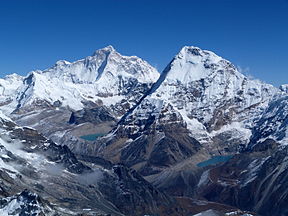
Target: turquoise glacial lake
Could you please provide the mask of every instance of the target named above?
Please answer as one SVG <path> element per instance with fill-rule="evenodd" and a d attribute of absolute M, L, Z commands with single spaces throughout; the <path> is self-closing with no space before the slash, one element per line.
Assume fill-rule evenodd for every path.
<path fill-rule="evenodd" d="M 219 163 L 223 163 L 228 161 L 234 156 L 232 155 L 227 155 L 223 156 L 214 156 L 211 158 L 205 161 L 201 162 L 196 165 L 199 167 L 204 167 L 217 164 Z"/>
<path fill-rule="evenodd" d="M 89 135 L 80 136 L 80 138 L 88 141 L 93 141 L 98 140 L 96 139 L 103 136 L 106 134 L 99 133 L 97 134 L 87 134 Z"/>

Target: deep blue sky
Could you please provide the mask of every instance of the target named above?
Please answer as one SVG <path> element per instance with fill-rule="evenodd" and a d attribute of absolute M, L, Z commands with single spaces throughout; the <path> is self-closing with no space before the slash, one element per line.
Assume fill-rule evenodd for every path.
<path fill-rule="evenodd" d="M 23 75 L 34 69 L 44 69 L 53 65 L 57 60 L 62 59 L 73 61 L 91 55 L 95 50 L 111 44 L 121 53 L 127 55 L 136 55 L 146 60 L 161 71 L 183 45 L 192 45 L 213 51 L 244 69 L 244 71 L 254 77 L 276 85 L 288 82 L 288 0 L 173 0 L 104 0 L 100 1 L 84 0 L 75 1 L 71 0 L 0 0 L 0 76 L 14 72 Z"/>

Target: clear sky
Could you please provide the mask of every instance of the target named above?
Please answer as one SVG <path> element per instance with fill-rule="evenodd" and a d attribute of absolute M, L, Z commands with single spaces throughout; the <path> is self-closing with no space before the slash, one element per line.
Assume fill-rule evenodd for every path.
<path fill-rule="evenodd" d="M 161 71 L 179 50 L 183 45 L 192 45 L 213 51 L 242 68 L 244 72 L 254 77 L 276 85 L 288 83 L 288 0 L 173 0 L 74 0 L 0 0 L 0 76 L 15 72 L 22 75 L 27 74 L 31 70 L 48 68 L 61 58 L 70 61 L 78 60 L 92 54 L 95 50 L 111 44 L 121 53 L 125 55 L 136 55 L 144 59 Z"/>

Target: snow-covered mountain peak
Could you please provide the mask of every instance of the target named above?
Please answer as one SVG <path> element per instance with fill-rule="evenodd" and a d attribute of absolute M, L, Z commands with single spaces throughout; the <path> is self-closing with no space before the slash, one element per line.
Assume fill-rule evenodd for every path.
<path fill-rule="evenodd" d="M 185 154 L 177 145 L 183 141 L 183 145 L 191 153 L 198 144 L 189 138 L 196 139 L 209 154 L 217 154 L 237 152 L 240 145 L 244 146 L 249 143 L 252 128 L 265 110 L 275 94 L 279 94 L 280 90 L 270 85 L 257 80 L 250 79 L 241 74 L 233 64 L 212 52 L 203 50 L 197 47 L 184 46 L 163 71 L 158 80 L 141 100 L 123 117 L 115 130 L 108 137 L 110 147 L 115 143 L 114 153 L 119 155 L 113 157 L 139 168 L 145 175 L 158 173 L 159 167 L 168 166 L 178 160 L 183 160 Z M 153 160 L 150 154 L 145 152 L 157 152 L 157 156 Z M 120 144 L 119 138 L 124 136 L 127 140 Z M 175 151 L 180 155 L 173 155 Z M 185 133 L 187 137 L 181 137 Z M 170 157 L 174 159 L 165 160 Z"/>
<path fill-rule="evenodd" d="M 85 102 L 89 101 L 93 103 L 100 100 L 106 105 L 116 104 L 128 95 L 133 96 L 132 89 L 136 89 L 140 92 L 145 92 L 159 77 L 159 72 L 148 63 L 140 58 L 135 56 L 124 56 L 117 52 L 111 45 L 102 49 L 97 50 L 94 55 L 85 58 L 71 63 L 64 60 L 57 61 L 55 65 L 43 71 L 38 70 L 30 72 L 26 77 L 14 82 L 10 85 L 10 81 L 0 79 L 0 89 L 3 93 L 3 98 L 0 97 L 0 101 L 5 105 L 9 104 L 9 110 L 4 113 L 9 113 L 16 109 L 22 108 L 26 105 L 33 106 L 40 103 L 43 106 L 48 107 L 55 103 L 60 104 L 65 107 L 69 107 L 75 110 L 82 109 Z M 14 86 L 11 90 L 9 86 Z"/>
<path fill-rule="evenodd" d="M 10 103 L 10 102 L 15 95 L 18 88 L 20 86 L 23 84 L 24 77 L 21 76 L 17 74 L 13 73 L 4 77 L 4 79 L 0 79 L 0 105 L 1 103 L 3 104 Z"/>
<path fill-rule="evenodd" d="M 203 50 L 197 47 L 191 46 L 184 46 L 180 51 L 173 59 L 169 66 L 169 74 L 166 70 L 166 79 L 173 81 L 179 81 L 182 83 L 187 83 L 193 81 L 204 79 L 208 77 L 217 72 L 229 71 L 240 76 L 242 75 L 235 71 L 237 71 L 236 67 L 228 61 L 222 58 L 214 53 L 210 51 Z"/>
<path fill-rule="evenodd" d="M 68 61 L 64 60 L 58 60 L 55 64 L 55 66 L 62 66 L 72 64 Z"/>
<path fill-rule="evenodd" d="M 25 78 L 24 77 L 15 73 L 11 73 L 13 74 L 6 75 L 4 79 L 8 81 L 21 81 Z"/>
<path fill-rule="evenodd" d="M 246 128 L 250 128 L 254 121 L 253 119 L 257 119 L 268 104 L 274 94 L 278 93 L 280 90 L 270 85 L 257 80 L 252 80 L 241 74 L 233 64 L 212 52 L 191 46 L 184 46 L 162 73 L 161 76 L 143 100 L 138 105 L 127 119 L 144 119 L 152 116 L 160 116 L 163 111 L 167 112 L 166 107 L 171 106 L 175 116 L 180 114 L 187 125 L 187 127 L 196 139 L 204 143 L 209 142 L 211 137 L 218 133 L 236 131 L 242 141 L 247 143 L 249 139 L 250 133 Z"/>
<path fill-rule="evenodd" d="M 143 83 L 150 82 L 154 82 L 159 76 L 159 72 L 145 61 L 138 57 L 134 56 L 123 56 L 118 52 L 111 46 L 107 46 L 107 47 L 97 50 L 93 55 L 77 61 L 71 63 L 63 60 L 59 61 L 52 67 L 43 71 L 38 71 L 37 73 L 45 74 L 45 76 L 51 79 L 55 78 L 60 79 L 66 82 L 79 83 L 86 83 L 91 84 L 101 80 L 106 83 L 109 80 L 117 78 L 118 76 L 130 78 L 134 78 Z"/>
<path fill-rule="evenodd" d="M 286 93 L 288 93 L 288 84 L 284 84 L 280 86 L 280 90 Z"/>
<path fill-rule="evenodd" d="M 184 56 L 191 55 L 195 57 L 200 57 L 211 56 L 215 58 L 222 58 L 218 56 L 214 53 L 214 52 L 206 50 L 202 50 L 201 48 L 194 46 L 184 46 L 180 51 L 177 56 L 182 56 L 180 55 Z"/>
<path fill-rule="evenodd" d="M 117 52 L 113 46 L 111 45 L 109 45 L 105 47 L 100 49 L 96 50 L 92 56 L 95 56 L 100 54 L 101 53 L 108 53 Z"/>

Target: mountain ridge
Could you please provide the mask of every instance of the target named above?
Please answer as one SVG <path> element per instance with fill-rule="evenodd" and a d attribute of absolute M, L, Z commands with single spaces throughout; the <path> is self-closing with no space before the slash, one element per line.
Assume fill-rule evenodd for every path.
<path fill-rule="evenodd" d="M 160 75 L 152 66 L 135 56 L 122 56 L 112 46 L 108 46 L 81 60 L 71 63 L 64 60 L 57 61 L 54 66 L 42 71 L 33 71 L 23 78 L 15 75 L 0 80 L 0 88 L 3 93 L 0 98 L 0 108 L 12 118 L 18 125 L 33 127 L 61 146 L 67 145 L 65 152 L 70 150 L 75 162 L 78 157 L 88 163 L 99 157 L 96 161 L 107 160 L 115 164 L 121 164 L 125 167 L 113 167 L 119 177 L 124 173 L 139 180 L 130 171 L 135 173 L 158 189 L 172 196 L 180 196 L 197 197 L 199 194 L 226 204 L 231 204 L 225 197 L 225 189 L 231 188 L 237 192 L 230 184 L 222 185 L 218 182 L 207 182 L 207 188 L 199 188 L 200 182 L 212 173 L 212 167 L 226 170 L 234 168 L 233 162 L 242 164 L 242 169 L 250 173 L 255 169 L 265 169 L 256 160 L 263 161 L 270 153 L 275 155 L 271 163 L 278 160 L 277 151 L 287 143 L 287 90 L 285 85 L 278 88 L 260 81 L 251 79 L 242 74 L 233 64 L 212 52 L 192 46 L 184 46 Z M 197 166 L 214 158 L 214 156 L 231 158 L 232 167 L 227 162 L 205 167 Z M 236 172 L 242 185 L 253 177 Z M 210 194 L 209 187 L 219 187 L 222 191 L 218 194 Z M 231 203 L 243 209 L 255 210 L 259 208 Z M 109 190 L 108 200 L 119 204 Z M 20 84 L 20 88 L 13 87 L 6 88 L 10 82 Z M 85 140 L 83 135 L 95 135 L 96 139 Z M 246 159 L 252 163 L 250 166 L 242 161 Z M 127 179 L 121 182 L 129 188 L 131 184 L 125 184 Z M 222 176 L 214 175 L 221 180 Z M 266 178 L 264 174 L 258 178 Z M 241 192 L 247 192 L 244 188 Z"/>
<path fill-rule="evenodd" d="M 112 104 L 118 102 L 124 98 L 123 94 L 127 94 L 130 88 L 134 88 L 138 84 L 148 84 L 155 82 L 159 75 L 157 71 L 145 61 L 135 56 L 130 57 L 119 54 L 111 45 L 102 49 L 96 51 L 93 55 L 71 63 L 63 60 L 57 61 L 55 65 L 42 71 L 38 70 L 30 72 L 24 79 L 24 85 L 20 82 L 15 83 L 13 94 L 17 95 L 11 104 L 10 113 L 15 109 L 18 109 L 26 105 L 30 105 L 37 101 L 42 101 L 51 105 L 55 102 L 63 104 L 63 106 L 68 106 L 77 111 L 84 107 L 80 100 L 95 102 L 99 99 L 109 104 L 109 99 L 113 101 Z M 60 95 L 56 92 L 61 92 Z M 7 98 L 6 103 L 9 103 Z M 5 85 L 4 80 L 2 81 Z"/>

